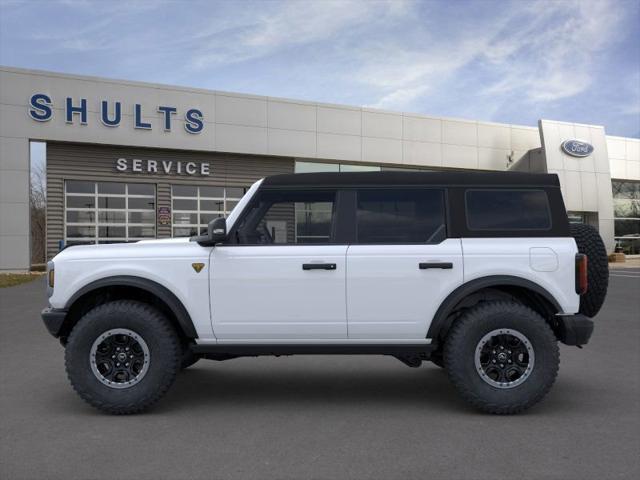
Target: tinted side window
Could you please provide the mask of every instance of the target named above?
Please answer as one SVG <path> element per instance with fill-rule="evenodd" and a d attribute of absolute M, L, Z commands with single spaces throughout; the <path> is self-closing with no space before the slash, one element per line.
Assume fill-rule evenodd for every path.
<path fill-rule="evenodd" d="M 446 238 L 444 199 L 444 191 L 437 189 L 385 189 L 383 190 L 364 190 L 358 191 L 357 205 L 357 237 L 359 243 L 392 244 L 425 243 L 438 243 Z"/>
<path fill-rule="evenodd" d="M 260 245 L 285 244 L 327 244 L 331 242 L 334 213 L 335 191 L 297 191 L 275 192 L 263 191 L 257 198 L 244 216 L 238 229 L 238 240 L 239 244 Z"/>
<path fill-rule="evenodd" d="M 544 190 L 521 189 L 503 190 L 493 189 L 479 190 L 467 190 L 465 198 L 466 202 L 467 225 L 470 230 L 547 230 L 551 228 L 551 218 L 547 194 Z"/>

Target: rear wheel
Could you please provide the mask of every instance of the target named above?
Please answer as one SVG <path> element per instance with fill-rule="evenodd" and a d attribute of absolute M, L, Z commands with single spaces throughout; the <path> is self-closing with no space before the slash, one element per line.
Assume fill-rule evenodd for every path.
<path fill-rule="evenodd" d="M 149 305 L 135 301 L 123 300 L 110 302 L 96 307 L 84 315 L 74 327 L 68 339 L 65 352 L 65 361 L 68 377 L 74 389 L 89 404 L 103 411 L 114 414 L 129 414 L 144 411 L 160 399 L 172 384 L 179 369 L 182 352 L 177 334 L 171 324 L 162 313 Z"/>
<path fill-rule="evenodd" d="M 430 354 L 429 360 L 435 365 L 441 368 L 444 368 L 444 363 L 442 350 L 438 348 L 438 350 Z"/>
<path fill-rule="evenodd" d="M 554 383 L 559 365 L 559 351 L 556 339 L 551 329 L 540 315 L 527 307 L 516 302 L 497 301 L 483 303 L 467 311 L 453 326 L 447 338 L 444 349 L 444 364 L 450 379 L 456 388 L 467 401 L 477 408 L 488 413 L 503 414 L 518 413 L 527 409 L 542 399 Z"/>

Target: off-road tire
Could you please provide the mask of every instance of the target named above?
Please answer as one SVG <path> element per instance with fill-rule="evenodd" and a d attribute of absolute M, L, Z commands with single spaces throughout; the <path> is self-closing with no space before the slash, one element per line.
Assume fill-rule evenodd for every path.
<path fill-rule="evenodd" d="M 178 336 L 172 325 L 160 311 L 149 305 L 141 302 L 128 300 L 120 300 L 99 305 L 88 312 L 77 322 L 68 338 L 65 353 L 65 364 L 68 377 L 72 386 L 81 398 L 94 407 L 104 412 L 112 414 L 129 414 L 140 413 L 155 404 L 166 392 L 172 384 L 180 368 L 182 351 Z M 90 354 L 93 343 L 105 332 L 112 329 L 129 329 L 139 335 L 147 345 L 150 353 L 148 370 L 143 378 L 137 383 L 126 388 L 118 389 L 112 388 L 101 382 L 91 369 Z"/>
<path fill-rule="evenodd" d="M 480 304 L 470 309 L 461 316 L 452 327 L 447 337 L 444 347 L 444 363 L 450 380 L 465 400 L 482 411 L 494 414 L 514 414 L 524 411 L 538 402 L 548 393 L 556 378 L 559 366 L 559 350 L 556 338 L 548 324 L 538 313 L 519 303 L 510 301 L 493 301 Z M 524 335 L 530 342 L 535 355 L 535 362 L 530 374 L 523 382 L 512 388 L 504 389 L 496 388 L 482 379 L 476 368 L 474 357 L 477 346 L 483 337 L 496 329 L 509 329 L 517 331 Z"/>
<path fill-rule="evenodd" d="M 599 311 L 604 303 L 607 292 L 609 279 L 608 258 L 605 246 L 598 232 L 595 228 L 585 224 L 570 224 L 570 231 L 576 242 L 579 252 L 587 255 L 588 259 L 587 267 L 588 275 L 588 289 L 586 293 L 580 297 L 580 303 L 579 312 L 589 317 L 594 317 Z"/>
<path fill-rule="evenodd" d="M 443 368 L 444 368 L 444 364 L 443 353 L 441 349 L 438 349 L 438 350 L 430 354 L 429 360 L 438 367 Z"/>
<path fill-rule="evenodd" d="M 200 357 L 192 352 L 188 344 L 183 346 L 181 361 L 181 371 L 191 366 L 200 360 Z"/>

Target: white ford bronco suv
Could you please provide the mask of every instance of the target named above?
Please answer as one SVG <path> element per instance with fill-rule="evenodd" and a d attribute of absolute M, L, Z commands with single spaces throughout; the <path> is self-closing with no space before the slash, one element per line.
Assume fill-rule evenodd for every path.
<path fill-rule="evenodd" d="M 204 234 L 193 238 L 140 241 L 135 243 L 68 247 L 59 253 L 48 265 L 49 307 L 41 313 L 47 328 L 65 347 L 66 372 L 74 389 L 88 404 L 115 415 L 142 412 L 161 398 L 180 371 L 200 359 L 225 360 L 246 356 L 309 354 L 379 354 L 393 356 L 412 368 L 427 360 L 445 368 L 453 385 L 468 402 L 483 411 L 500 414 L 519 413 L 539 401 L 551 388 L 559 367 L 558 341 L 578 347 L 587 343 L 593 330 L 592 319 L 605 301 L 608 279 L 606 250 L 597 232 L 588 225 L 569 225 L 557 177 L 548 174 L 433 172 L 297 173 L 268 177 L 255 183 L 228 217 L 213 220 Z"/>

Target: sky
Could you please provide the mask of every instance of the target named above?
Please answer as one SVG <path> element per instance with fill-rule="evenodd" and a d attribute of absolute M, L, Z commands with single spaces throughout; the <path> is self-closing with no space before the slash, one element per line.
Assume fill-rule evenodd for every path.
<path fill-rule="evenodd" d="M 355 105 L 423 114 L 535 126 L 540 118 L 606 126 L 607 134 L 640 138 L 640 0 L 450 1 L 371 0 L 275 1 L 180 1 L 0 0 L 0 61 L 2 65 L 332 103 Z"/>

